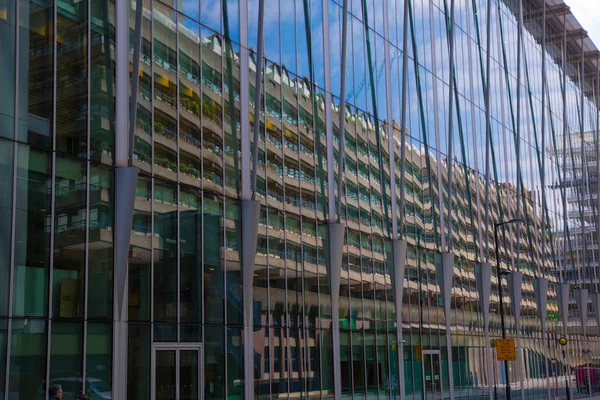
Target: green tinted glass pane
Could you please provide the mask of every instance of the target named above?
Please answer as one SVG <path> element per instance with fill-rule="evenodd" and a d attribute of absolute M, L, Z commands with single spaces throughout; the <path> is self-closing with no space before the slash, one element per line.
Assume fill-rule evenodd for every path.
<path fill-rule="evenodd" d="M 150 369 L 151 365 L 150 354 L 151 351 L 150 326 L 146 325 L 130 324 L 128 330 L 129 337 L 128 348 L 128 381 L 127 390 L 128 392 L 127 399 L 134 400 L 146 400 L 150 398 L 150 385 L 151 373 Z"/>
<path fill-rule="evenodd" d="M 63 318 L 75 318 L 83 316 L 84 273 L 86 236 L 86 187 L 87 180 L 85 163 L 61 158 L 57 158 L 56 163 L 55 192 L 54 261 L 52 283 L 53 315 Z"/>
<path fill-rule="evenodd" d="M 204 224 L 204 286 L 205 322 L 210 323 L 223 323 L 224 319 L 224 300 L 225 296 L 224 289 L 223 264 L 222 250 L 223 242 L 223 231 L 222 204 L 219 198 L 210 198 L 205 196 L 203 204 Z"/>
<path fill-rule="evenodd" d="M 177 342 L 177 325 L 154 324 L 154 334 L 153 338 L 154 342 Z"/>
<path fill-rule="evenodd" d="M 157 350 L 155 356 L 155 381 L 153 390 L 155 395 L 155 400 L 168 400 L 177 398 L 176 395 L 177 384 L 176 380 L 177 374 L 176 364 L 177 354 L 176 350 Z"/>
<path fill-rule="evenodd" d="M 0 0 L 0 40 L 0 46 L 3 52 L 3 58 L 0 64 L 0 76 L 3 76 L 3 96 L 0 97 L 0 136 L 10 137 L 14 137 L 14 115 L 15 99 L 14 95 L 15 85 L 15 51 L 16 43 L 15 39 L 16 27 L 16 14 L 17 2 L 13 0 Z"/>
<path fill-rule="evenodd" d="M 91 0 L 91 36 L 90 93 L 90 158 L 104 163 L 111 164 L 114 142 L 114 89 L 113 82 L 114 72 L 112 58 L 111 44 L 114 40 L 114 8 L 109 0 Z"/>
<path fill-rule="evenodd" d="M 83 390 L 81 379 L 83 372 L 83 362 L 82 358 L 83 348 L 83 323 L 59 322 L 53 321 L 51 328 L 50 371 L 50 386 L 57 384 L 62 386 L 65 398 L 72 398 Z"/>
<path fill-rule="evenodd" d="M 90 397 L 111 398 L 112 390 L 112 324 L 88 323 L 87 330 L 86 359 L 86 392 Z"/>
<path fill-rule="evenodd" d="M 153 299 L 154 309 L 154 320 L 160 322 L 175 322 L 177 317 L 177 238 L 177 191 L 175 186 L 154 184 L 154 244 L 154 287 Z"/>
<path fill-rule="evenodd" d="M 19 126 L 18 139 L 24 142 L 48 148 L 52 146 L 53 104 L 53 79 L 49 78 L 53 76 L 53 60 L 54 4 L 52 0 L 33 1 L 29 0 L 22 0 L 20 4 L 19 77 Z"/>
<path fill-rule="evenodd" d="M 8 333 L 7 329 L 8 324 L 7 320 L 0 320 L 0 376 L 5 378 L 6 370 L 7 341 Z M 0 397 L 4 396 L 5 390 L 5 380 L 1 378 L 0 383 Z"/>
<path fill-rule="evenodd" d="M 241 328 L 227 328 L 227 391 L 228 389 L 227 398 L 243 398 L 243 352 L 242 341 L 243 333 Z"/>
<path fill-rule="evenodd" d="M 0 315 L 8 315 L 9 273 L 10 269 L 11 239 L 11 230 L 12 202 L 13 186 L 12 182 L 13 170 L 12 162 L 13 158 L 12 151 L 13 146 L 8 142 L 0 141 Z"/>
<path fill-rule="evenodd" d="M 183 400 L 199 400 L 199 356 L 197 350 L 181 350 L 179 353 L 179 377 L 180 399 Z"/>
<path fill-rule="evenodd" d="M 180 325 L 180 342 L 202 342 L 202 327 L 199 325 Z"/>
<path fill-rule="evenodd" d="M 243 287 L 239 249 L 241 248 L 240 238 L 242 237 L 240 220 L 241 221 L 239 201 L 229 201 L 225 204 L 226 230 L 226 267 L 227 321 L 228 324 L 243 324 Z"/>
<path fill-rule="evenodd" d="M 213 399 L 221 399 L 224 397 L 225 382 L 225 364 L 224 360 L 226 356 L 224 338 L 224 327 L 211 327 L 205 326 L 204 359 L 204 391 L 206 400 Z"/>
<path fill-rule="evenodd" d="M 202 106 L 201 102 L 200 47 L 196 42 L 200 33 L 198 24 L 187 18 L 181 18 L 178 23 L 179 29 L 179 92 L 179 152 L 180 157 L 179 171 L 180 182 L 190 186 L 201 187 L 201 153 L 202 141 L 200 123 Z"/>
<path fill-rule="evenodd" d="M 137 182 L 136 195 L 130 244 L 131 248 L 129 262 L 129 319 L 135 321 L 150 321 L 151 299 L 151 264 L 152 230 L 151 214 L 149 213 L 151 201 L 151 184 L 149 180 L 140 177 Z"/>
<path fill-rule="evenodd" d="M 74 0 L 58 0 L 56 9 L 57 15 L 57 58 L 56 81 L 56 149 L 79 157 L 85 157 L 87 150 L 87 111 L 88 107 L 87 88 L 87 45 L 88 17 L 87 2 Z"/>
<path fill-rule="evenodd" d="M 39 397 L 39 391 L 45 392 L 46 388 L 45 376 L 46 378 L 47 329 L 46 322 L 41 320 L 29 320 L 13 319 L 11 330 L 10 367 L 9 386 L 7 390 L 11 393 L 11 398 L 22 400 Z"/>
<path fill-rule="evenodd" d="M 108 169 L 97 167 L 92 167 L 90 173 L 89 213 L 88 276 L 88 318 L 111 318 L 113 307 L 113 237 L 114 215 L 112 189 L 113 185 L 112 172 Z"/>
<path fill-rule="evenodd" d="M 48 273 L 49 269 L 50 241 L 51 191 L 51 158 L 49 154 L 33 150 L 26 146 L 18 147 L 17 178 L 16 220 L 15 235 L 15 266 L 13 286 L 13 315 L 20 316 L 42 316 L 47 314 Z"/>
<path fill-rule="evenodd" d="M 200 193 L 180 190 L 180 197 L 180 306 L 180 321 L 187 323 L 200 323 L 202 320 L 202 281 L 203 277 L 202 270 L 202 209 Z"/>
<path fill-rule="evenodd" d="M 154 42 L 154 85 L 153 89 L 154 99 L 154 174 L 171 181 L 177 181 L 178 162 L 177 151 L 178 134 L 177 113 L 177 82 L 176 78 L 177 68 L 177 34 L 170 26 L 176 26 L 176 14 L 172 9 L 163 5 L 159 1 L 154 1 Z"/>

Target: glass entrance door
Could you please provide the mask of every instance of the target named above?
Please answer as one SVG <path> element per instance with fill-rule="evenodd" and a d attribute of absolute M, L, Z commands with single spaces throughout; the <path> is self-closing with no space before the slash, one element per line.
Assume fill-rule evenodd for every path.
<path fill-rule="evenodd" d="M 440 354 L 440 350 L 423 350 L 422 354 L 423 370 L 423 391 L 425 399 L 430 400 L 439 400 L 443 399 Z"/>
<path fill-rule="evenodd" d="M 152 364 L 152 400 L 202 400 L 202 362 L 201 345 L 193 346 L 179 344 L 157 344 L 153 347 Z"/>

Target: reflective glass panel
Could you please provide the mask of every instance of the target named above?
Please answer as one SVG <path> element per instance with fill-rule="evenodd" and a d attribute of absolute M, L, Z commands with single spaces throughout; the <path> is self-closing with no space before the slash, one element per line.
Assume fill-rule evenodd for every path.
<path fill-rule="evenodd" d="M 5 377 L 6 371 L 7 342 L 8 334 L 8 320 L 0 320 L 0 375 Z M 5 382 L 3 379 L 0 383 L 0 396 L 4 396 L 5 390 Z"/>
<path fill-rule="evenodd" d="M 13 150 L 12 145 L 5 141 L 0 141 L 0 315 L 8 315 L 9 281 L 11 248 L 12 208 L 13 186 L 12 182 L 13 172 Z"/>
<path fill-rule="evenodd" d="M 114 216 L 113 175 L 109 169 L 92 166 L 90 172 L 89 203 L 88 270 L 88 286 L 87 290 L 88 300 L 88 318 L 111 318 L 113 309 L 113 238 Z"/>
<path fill-rule="evenodd" d="M 17 178 L 17 197 L 15 243 L 15 268 L 13 286 L 13 315 L 20 316 L 43 316 L 47 314 L 48 280 L 50 248 L 52 182 L 51 177 L 51 158 L 49 154 L 33 150 L 26 146 L 19 146 L 18 151 Z"/>
<path fill-rule="evenodd" d="M 86 359 L 86 395 L 91 396 L 105 397 L 112 396 L 112 352 L 113 348 L 112 337 L 112 324 L 88 323 L 87 328 Z"/>
<path fill-rule="evenodd" d="M 114 103 L 115 87 L 114 83 L 113 50 L 111 44 L 114 40 L 114 27 L 115 15 L 114 6 L 111 1 L 99 0 L 91 0 L 90 40 L 91 46 L 89 50 L 91 54 L 90 75 L 90 158 L 107 164 L 111 164 L 114 148 Z"/>
<path fill-rule="evenodd" d="M 73 318 L 82 317 L 84 313 L 84 275 L 86 232 L 86 191 L 87 187 L 86 164 L 63 158 L 57 158 L 56 163 L 55 192 L 54 245 L 54 264 L 52 280 L 52 301 L 53 315 L 62 318 Z"/>
<path fill-rule="evenodd" d="M 54 21 L 54 2 L 50 0 L 36 2 L 29 0 L 21 0 L 19 17 L 20 31 L 19 54 L 19 120 L 18 139 L 24 142 L 48 148 L 52 146 L 53 104 L 53 71 L 54 49 L 53 45 Z"/>
<path fill-rule="evenodd" d="M 178 278 L 177 269 L 177 241 L 178 237 L 177 226 L 177 190 L 172 186 L 156 182 L 154 186 L 154 245 L 154 269 L 153 274 L 154 284 L 153 288 L 154 320 L 161 322 L 175 322 L 177 317 L 177 282 Z"/>
<path fill-rule="evenodd" d="M 199 359 L 197 350 L 179 350 L 179 400 L 198 400 L 199 396 Z"/>
<path fill-rule="evenodd" d="M 88 9 L 88 2 L 72 0 L 57 0 L 56 12 L 57 16 L 57 31 L 56 36 L 57 50 L 56 87 L 56 149 L 69 154 L 81 157 L 86 157 L 87 151 L 87 140 L 88 82 L 87 78 L 88 64 L 87 55 Z"/>
<path fill-rule="evenodd" d="M 205 326 L 204 353 L 204 399 L 223 399 L 225 392 L 225 364 L 223 361 L 227 354 L 225 351 L 224 327 L 213 327 Z M 229 357 L 233 358 L 233 352 Z"/>
<path fill-rule="evenodd" d="M 16 11 L 18 4 L 15 0 L 1 0 L 0 3 L 0 33 L 0 48 L 2 48 L 4 54 L 3 59 L 0 63 L 0 76 L 4 76 L 3 89 L 4 94 L 0 99 L 0 136 L 4 136 L 10 138 L 14 137 L 14 123 L 15 101 L 14 93 L 15 89 L 15 62 L 16 58 L 15 51 L 16 44 L 15 40 L 16 26 Z"/>
<path fill-rule="evenodd" d="M 152 241 L 152 220 L 151 216 L 152 198 L 152 186 L 149 179 L 140 176 L 137 182 L 130 247 L 131 246 L 129 262 L 129 313 L 128 315 L 130 320 L 138 320 L 149 321 L 151 310 L 151 289 Z"/>
<path fill-rule="evenodd" d="M 203 280 L 202 255 L 202 237 L 203 229 L 202 202 L 200 193 L 194 191 L 181 189 L 180 194 L 180 281 L 180 293 L 179 297 L 180 307 L 180 321 L 184 323 L 201 323 L 202 319 L 202 284 Z"/>
<path fill-rule="evenodd" d="M 33 320 L 13 319 L 11 329 L 10 369 L 9 384 L 8 390 L 11 394 L 11 398 L 22 400 L 37 398 L 40 392 L 45 393 L 47 389 L 46 381 L 47 327 L 46 322 L 42 320 Z"/>
<path fill-rule="evenodd" d="M 150 398 L 151 360 L 151 342 L 150 325 L 134 324 L 129 324 L 128 329 L 129 338 L 128 345 L 128 354 L 127 399 L 146 400 Z"/>
<path fill-rule="evenodd" d="M 50 386 L 57 384 L 62 386 L 65 399 L 72 399 L 83 390 L 81 378 L 83 374 L 83 323 L 58 322 L 54 321 L 51 326 L 50 371 Z"/>
<path fill-rule="evenodd" d="M 176 398 L 176 387 L 177 383 L 176 378 L 176 350 L 157 350 L 155 354 L 155 386 L 154 388 L 156 400 L 170 400 Z"/>

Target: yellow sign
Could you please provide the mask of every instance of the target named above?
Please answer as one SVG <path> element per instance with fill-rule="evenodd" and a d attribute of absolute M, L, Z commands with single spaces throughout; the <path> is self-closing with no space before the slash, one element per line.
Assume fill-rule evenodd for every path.
<path fill-rule="evenodd" d="M 516 356 L 515 343 L 514 339 L 496 339 L 497 359 L 500 361 L 512 361 L 516 360 Z"/>
<path fill-rule="evenodd" d="M 559 340 L 559 344 L 562 346 L 565 346 L 567 343 L 567 339 L 563 337 L 562 336 Z"/>

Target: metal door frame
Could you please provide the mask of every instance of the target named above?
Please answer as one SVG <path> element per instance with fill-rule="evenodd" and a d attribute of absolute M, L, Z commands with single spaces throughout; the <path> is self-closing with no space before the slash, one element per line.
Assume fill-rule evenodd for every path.
<path fill-rule="evenodd" d="M 421 358 L 423 366 L 422 369 L 423 394 L 425 398 L 427 391 L 426 391 L 425 368 L 425 357 L 426 355 L 430 356 L 437 355 L 439 362 L 439 369 L 440 391 L 440 399 L 444 399 L 443 392 L 443 380 L 442 373 L 441 352 L 439 348 L 434 350 L 422 350 Z M 433 383 L 435 374 L 431 378 Z M 432 392 L 432 395 L 435 395 L 435 392 Z M 432 366 L 433 369 L 433 363 Z"/>
<path fill-rule="evenodd" d="M 203 380 L 204 374 L 204 368 L 203 345 L 201 342 L 187 342 L 183 343 L 179 342 L 161 342 L 152 344 L 151 363 L 151 400 L 155 400 L 156 396 L 155 388 L 156 380 L 156 351 L 175 351 L 176 358 L 175 362 L 176 376 L 176 399 L 179 399 L 180 395 L 179 391 L 180 377 L 180 351 L 196 351 L 198 355 L 198 375 L 197 379 L 198 383 L 198 399 L 203 400 L 204 396 L 204 384 Z"/>

